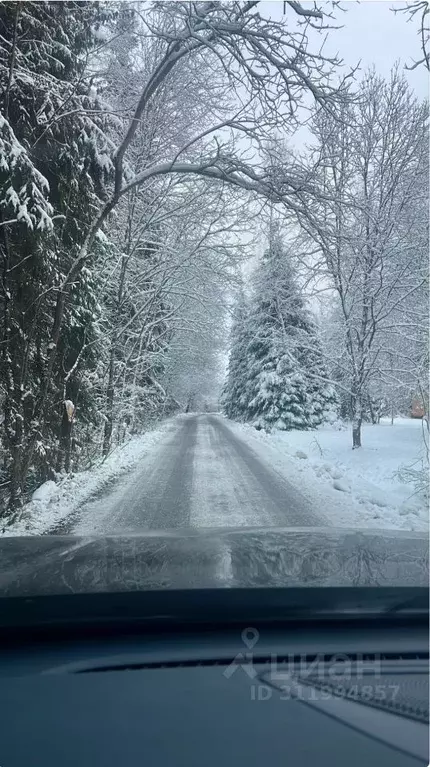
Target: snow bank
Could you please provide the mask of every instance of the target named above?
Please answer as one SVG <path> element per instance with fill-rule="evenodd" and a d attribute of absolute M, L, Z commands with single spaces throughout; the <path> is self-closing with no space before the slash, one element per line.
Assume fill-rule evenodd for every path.
<path fill-rule="evenodd" d="M 399 469 L 420 461 L 423 449 L 422 424 L 420 420 L 397 418 L 392 426 L 389 419 L 382 419 L 379 425 L 364 424 L 362 431 L 362 448 L 352 451 L 350 429 L 343 428 L 338 424 L 323 426 L 314 431 L 258 432 L 250 426 L 227 422 L 233 430 L 313 503 L 316 511 L 325 516 L 328 523 L 336 526 L 384 528 L 411 530 L 428 530 L 428 514 L 426 500 L 414 492 L 413 485 L 402 482 L 398 475 Z"/>
<path fill-rule="evenodd" d="M 33 494 L 32 497 L 32 502 L 42 503 L 46 503 L 50 501 L 52 497 L 56 494 L 57 490 L 57 485 L 54 481 L 50 480 L 41 485 Z"/>
<path fill-rule="evenodd" d="M 74 512 L 107 484 L 114 483 L 117 478 L 134 468 L 143 457 L 147 455 L 171 427 L 172 419 L 168 419 L 159 428 L 136 437 L 113 450 L 105 460 L 101 460 L 89 470 L 70 475 L 58 483 L 51 481 L 46 482 L 33 493 L 31 501 L 24 507 L 18 521 L 0 530 L 0 534 L 7 536 L 44 534 Z"/>

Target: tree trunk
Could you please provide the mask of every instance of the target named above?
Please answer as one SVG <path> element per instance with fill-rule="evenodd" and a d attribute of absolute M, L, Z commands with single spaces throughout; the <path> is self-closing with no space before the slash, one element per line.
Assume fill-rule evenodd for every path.
<path fill-rule="evenodd" d="M 62 409 L 62 417 L 60 430 L 59 449 L 57 464 L 57 471 L 61 472 L 64 469 L 67 473 L 70 471 L 71 451 L 71 445 L 72 423 L 69 419 L 66 408 L 63 402 Z"/>
<path fill-rule="evenodd" d="M 377 422 L 377 416 L 375 412 L 374 404 L 371 397 L 369 395 L 368 399 L 368 403 L 369 409 L 372 425 L 375 425 Z"/>
<path fill-rule="evenodd" d="M 104 430 L 103 446 L 102 451 L 104 457 L 108 454 L 110 449 L 113 427 L 114 386 L 114 381 L 115 359 L 116 354 L 115 341 L 112 341 L 110 353 L 109 369 L 107 390 L 106 415 Z"/>
<path fill-rule="evenodd" d="M 186 406 L 185 411 L 185 413 L 189 413 L 191 410 L 193 406 L 194 400 L 194 395 L 192 392 L 188 397 Z"/>
<path fill-rule="evenodd" d="M 70 471 L 71 462 L 72 448 L 74 441 L 72 438 L 73 422 L 70 426 L 70 431 L 69 438 L 67 444 L 65 456 L 65 462 L 64 466 L 66 473 L 69 473 Z"/>
<path fill-rule="evenodd" d="M 115 390 L 114 373 L 115 375 L 115 366 L 118 344 L 118 330 L 119 326 L 125 280 L 129 257 L 128 253 L 123 253 L 121 261 L 121 266 L 119 282 L 113 321 L 113 329 L 110 352 L 107 392 L 106 414 L 106 418 L 104 430 L 103 446 L 102 450 L 103 456 L 107 455 L 111 446 L 113 427 L 113 417 Z M 129 218 L 126 236 L 126 246 L 128 252 L 130 249 L 131 235 L 131 219 Z"/>
<path fill-rule="evenodd" d="M 354 419 L 353 424 L 352 431 L 353 445 L 353 449 L 361 447 L 361 423 L 362 423 L 361 419 Z"/>
<path fill-rule="evenodd" d="M 130 430 L 131 434 L 136 434 L 136 429 L 137 401 L 136 393 L 137 377 L 140 370 L 142 353 L 143 341 L 143 333 L 141 333 L 139 341 L 139 348 L 137 361 L 134 368 L 133 377 L 133 392 L 131 413 L 131 417 Z M 139 426 L 142 426 L 141 422 Z"/>
<path fill-rule="evenodd" d="M 22 462 L 22 473 L 24 482 L 31 465 L 38 435 L 44 423 L 49 399 L 48 395 L 50 390 L 55 362 L 57 354 L 59 338 L 64 315 L 66 292 L 63 290 L 58 293 L 55 307 L 53 327 L 49 347 L 49 353 L 46 365 L 46 369 L 43 376 L 44 380 L 41 389 L 40 395 L 34 407 L 33 417 L 38 423 L 38 429 L 34 428 L 32 433 L 27 439 L 26 451 L 25 458 Z"/>
<path fill-rule="evenodd" d="M 383 403 L 381 399 L 379 400 L 378 401 L 376 411 L 376 424 L 379 424 L 381 419 Z"/>
<path fill-rule="evenodd" d="M 352 427 L 352 449 L 355 449 L 361 447 L 361 436 L 362 414 L 362 408 L 361 393 L 358 393 L 353 396 L 352 401 L 353 416 Z"/>
<path fill-rule="evenodd" d="M 24 478 L 23 475 L 23 418 L 20 413 L 16 413 L 14 421 L 14 434 L 12 452 L 12 462 L 10 480 L 10 489 L 9 510 L 13 511 L 19 509 L 22 505 L 22 490 Z"/>

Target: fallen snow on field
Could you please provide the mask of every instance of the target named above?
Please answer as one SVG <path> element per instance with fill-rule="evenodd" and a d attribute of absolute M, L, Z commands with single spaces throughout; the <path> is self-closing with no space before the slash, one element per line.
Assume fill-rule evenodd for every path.
<path fill-rule="evenodd" d="M 422 421 L 398 417 L 392 426 L 390 419 L 382 419 L 379 425 L 364 424 L 362 431 L 362 448 L 352 451 L 350 429 L 326 425 L 315 431 L 299 431 L 264 433 L 246 425 L 241 425 L 228 421 L 229 427 L 243 439 L 275 469 L 297 487 L 334 526 L 385 528 L 412 530 L 428 530 L 428 514 L 426 500 L 415 492 L 413 485 L 401 481 L 398 474 L 400 468 L 413 465 L 417 468 L 423 455 Z"/>
<path fill-rule="evenodd" d="M 148 454 L 172 426 L 172 419 L 168 419 L 159 428 L 136 437 L 113 450 L 104 461 L 100 461 L 89 470 L 70 475 L 59 482 L 47 481 L 34 492 L 31 500 L 24 508 L 18 521 L 0 530 L 0 535 L 8 536 L 41 534 L 46 532 L 60 523 L 105 487 L 115 483 L 118 478 L 135 468 L 141 459 Z"/>

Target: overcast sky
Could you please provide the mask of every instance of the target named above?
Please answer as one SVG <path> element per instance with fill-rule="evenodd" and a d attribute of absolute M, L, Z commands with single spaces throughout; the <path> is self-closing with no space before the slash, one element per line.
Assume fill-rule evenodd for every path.
<path fill-rule="evenodd" d="M 392 0 L 366 0 L 362 2 L 347 2 L 342 5 L 347 9 L 344 14 L 337 13 L 337 17 L 342 19 L 345 28 L 333 32 L 328 41 L 344 60 L 346 64 L 351 65 L 361 59 L 363 68 L 373 65 L 379 73 L 388 76 L 393 65 L 398 59 L 402 67 L 421 57 L 418 17 L 408 22 L 409 16 L 406 14 L 393 12 L 392 8 L 403 8 L 406 2 L 392 2 Z M 407 79 L 420 98 L 425 98 L 428 94 L 428 73 L 423 65 L 412 71 L 405 71 Z"/>
<path fill-rule="evenodd" d="M 336 24 L 341 24 L 343 28 L 329 31 L 325 52 L 330 55 L 338 53 L 347 67 L 354 67 L 360 60 L 363 71 L 374 64 L 378 73 L 387 76 L 398 59 L 402 67 L 421 57 L 420 44 L 418 33 L 418 18 L 408 22 L 409 15 L 393 12 L 393 7 L 402 8 L 406 4 L 405 0 L 398 1 L 390 0 L 362 0 L 358 3 L 354 0 L 342 0 L 341 5 L 345 12 L 335 9 Z M 421 65 L 416 70 L 405 73 L 410 84 L 420 98 L 428 97 L 429 87 L 428 71 Z M 278 19 L 283 11 L 283 0 L 270 0 L 260 3 L 265 6 L 264 12 Z M 321 6 L 332 4 L 323 0 Z M 302 2 L 304 6 L 313 4 Z M 288 15 L 293 12 L 288 8 Z"/>
<path fill-rule="evenodd" d="M 393 66 L 398 62 L 410 85 L 415 91 L 419 100 L 429 96 L 429 75 L 423 64 L 413 71 L 404 70 L 405 63 L 409 64 L 421 57 L 418 19 L 409 20 L 409 15 L 401 13 L 394 13 L 392 9 L 405 7 L 406 0 L 399 2 L 392 0 L 342 0 L 341 5 L 345 12 L 335 9 L 336 25 L 342 25 L 341 29 L 329 30 L 325 50 L 326 55 L 333 56 L 337 54 L 343 61 L 346 69 L 354 68 L 361 60 L 359 76 L 373 66 L 380 75 L 388 77 Z M 262 15 L 280 19 L 283 13 L 283 0 L 262 0 L 261 5 L 265 7 Z M 306 128 L 300 127 L 290 139 L 290 144 L 301 149 L 310 142 L 310 134 Z M 255 259 L 251 259 L 244 268 L 243 273 L 246 280 L 255 266 Z M 264 234 L 256 254 L 261 254 L 268 245 Z M 310 44 L 314 39 L 315 45 L 310 48 L 315 50 L 321 37 L 315 31 L 315 38 L 310 37 Z M 330 0 L 320 0 L 320 5 L 331 5 Z M 287 9 L 288 18 L 294 18 L 293 11 Z M 303 6 L 313 6 L 313 3 L 302 2 Z"/>

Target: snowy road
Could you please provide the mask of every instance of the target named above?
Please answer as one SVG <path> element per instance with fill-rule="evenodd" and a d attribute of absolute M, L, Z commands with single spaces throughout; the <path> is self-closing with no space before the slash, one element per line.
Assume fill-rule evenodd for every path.
<path fill-rule="evenodd" d="M 81 507 L 77 516 L 61 525 L 57 532 L 81 534 L 119 534 L 182 527 L 291 526 L 311 526 L 328 524 L 311 507 L 308 501 L 284 478 L 266 463 L 242 440 L 232 432 L 222 417 L 210 414 L 184 416 L 174 420 L 170 428 L 151 453 L 142 460 L 136 470 L 117 481 L 113 488 Z"/>

